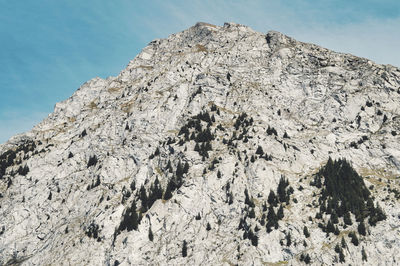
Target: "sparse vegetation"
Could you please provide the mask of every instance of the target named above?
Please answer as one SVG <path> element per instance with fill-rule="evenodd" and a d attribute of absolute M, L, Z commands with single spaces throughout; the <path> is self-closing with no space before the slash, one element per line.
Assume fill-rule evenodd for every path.
<path fill-rule="evenodd" d="M 182 252 L 182 257 L 187 257 L 187 244 L 186 240 L 184 240 L 182 246 L 182 251 L 181 254 Z"/>
<path fill-rule="evenodd" d="M 306 238 L 310 237 L 310 234 L 308 229 L 306 225 L 305 227 L 304 225 L 303 232 Z"/>
<path fill-rule="evenodd" d="M 90 156 L 87 164 L 87 168 L 92 167 L 90 166 L 95 166 L 97 164 L 98 160 L 96 155 L 91 155 L 93 156 Z"/>
<path fill-rule="evenodd" d="M 362 222 L 364 219 L 369 217 L 369 221 L 370 225 L 374 225 L 379 221 L 385 220 L 386 216 L 378 204 L 375 208 L 369 191 L 362 179 L 346 160 L 342 159 L 333 161 L 330 157 L 327 163 L 314 177 L 314 179 L 310 184 L 322 189 L 321 190 L 321 195 L 319 199 L 320 205 L 320 213 L 332 214 L 328 224 L 327 229 L 332 228 L 331 225 L 338 223 L 338 217 L 343 217 L 345 225 L 351 225 L 352 223 L 350 215 L 350 212 L 354 214 L 358 222 Z M 365 225 L 360 225 L 360 230 L 364 233 L 365 229 Z"/>
<path fill-rule="evenodd" d="M 85 233 L 89 238 L 93 238 L 100 242 L 101 240 L 101 239 L 99 235 L 100 232 L 99 227 L 100 226 L 93 222 L 88 226 L 88 227 L 85 232 Z"/>
<path fill-rule="evenodd" d="M 151 228 L 151 224 L 149 227 L 148 237 L 150 241 L 153 241 L 154 238 L 153 233 Z"/>

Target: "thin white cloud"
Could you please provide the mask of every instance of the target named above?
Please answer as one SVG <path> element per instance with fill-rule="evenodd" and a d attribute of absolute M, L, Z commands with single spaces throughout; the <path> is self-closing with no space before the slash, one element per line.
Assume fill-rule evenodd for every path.
<path fill-rule="evenodd" d="M 330 27 L 323 27 L 319 25 L 314 25 L 309 29 L 293 29 L 289 34 L 302 41 L 315 43 L 336 51 L 354 54 L 354 55 L 367 58 L 381 64 L 391 64 L 400 68 L 400 53 L 397 51 L 400 46 L 400 18 L 396 19 L 390 19 L 382 20 L 372 19 L 359 23 L 332 26 Z"/>
<path fill-rule="evenodd" d="M 287 1 L 274 1 L 270 2 L 258 1 L 249 1 L 244 4 L 240 1 L 227 1 L 195 0 L 193 1 L 178 1 L 172 2 L 162 1 L 158 2 L 158 9 L 162 10 L 162 16 L 154 20 L 144 20 L 144 25 L 158 37 L 165 37 L 177 31 L 183 30 L 201 21 L 222 25 L 225 21 L 231 21 L 247 25 L 258 31 L 265 32 L 272 30 L 276 30 L 305 42 L 311 42 L 340 52 L 351 53 L 358 56 L 365 57 L 382 64 L 390 64 L 400 67 L 400 54 L 397 49 L 400 45 L 400 17 L 389 19 L 364 16 L 357 16 L 354 22 L 343 23 L 338 17 L 335 21 L 334 15 L 329 14 L 329 20 L 323 20 L 323 14 L 330 11 L 325 10 L 321 11 L 301 1 L 295 2 L 301 7 L 297 10 L 287 5 Z M 345 13 L 356 16 L 354 6 L 346 8 Z"/>
<path fill-rule="evenodd" d="M 28 114 L 16 112 L 8 112 L 1 115 L 0 120 L 0 144 L 4 143 L 11 137 L 17 134 L 23 133 L 28 131 L 32 129 L 34 125 L 38 124 L 42 120 L 47 117 L 48 113 L 36 112 Z"/>

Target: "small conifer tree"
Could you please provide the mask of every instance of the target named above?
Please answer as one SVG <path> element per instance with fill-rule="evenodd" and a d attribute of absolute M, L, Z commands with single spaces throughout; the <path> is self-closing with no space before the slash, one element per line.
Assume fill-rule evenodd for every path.
<path fill-rule="evenodd" d="M 304 225 L 303 232 L 306 238 L 310 237 L 310 234 L 308 229 L 306 225 L 305 227 Z"/>
<path fill-rule="evenodd" d="M 365 236 L 366 234 L 366 230 L 365 226 L 364 221 L 360 221 L 359 225 L 358 226 L 358 233 L 361 235 Z"/>
<path fill-rule="evenodd" d="M 182 250 L 182 257 L 187 257 L 187 244 L 186 240 L 183 241 Z"/>
<path fill-rule="evenodd" d="M 154 236 L 153 235 L 152 229 L 151 228 L 151 224 L 149 227 L 148 237 L 150 241 L 153 241 Z"/>
<path fill-rule="evenodd" d="M 364 247 L 363 245 L 362 252 L 362 259 L 363 261 L 367 261 L 367 256 L 366 252 L 364 248 Z"/>
<path fill-rule="evenodd" d="M 284 213 L 282 204 L 281 204 L 278 210 L 277 215 L 278 220 L 282 220 L 280 219 L 284 218 Z"/>

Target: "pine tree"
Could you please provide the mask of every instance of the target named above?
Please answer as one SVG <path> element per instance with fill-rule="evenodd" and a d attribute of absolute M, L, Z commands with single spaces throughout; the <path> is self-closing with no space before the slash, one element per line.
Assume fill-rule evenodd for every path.
<path fill-rule="evenodd" d="M 178 134 L 178 136 L 179 136 L 183 134 L 187 134 L 185 133 L 189 134 L 189 131 L 187 125 L 183 125 L 185 126 L 182 126 Z"/>
<path fill-rule="evenodd" d="M 367 209 L 370 213 L 372 215 L 375 210 L 374 204 L 372 198 L 368 198 L 367 203 Z"/>
<path fill-rule="evenodd" d="M 339 261 L 342 263 L 346 262 L 345 261 L 345 257 L 343 253 L 343 250 L 341 250 L 339 254 Z"/>
<path fill-rule="evenodd" d="M 158 177 L 156 177 L 154 184 L 153 195 L 154 193 L 154 198 L 157 199 L 161 199 L 162 197 L 163 191 L 160 183 Z"/>
<path fill-rule="evenodd" d="M 167 187 L 164 194 L 164 200 L 168 200 L 172 198 L 173 185 L 173 181 L 171 180 L 170 180 L 167 185 Z"/>
<path fill-rule="evenodd" d="M 261 157 L 264 153 L 263 150 L 261 146 L 258 146 L 257 151 L 256 149 L 256 154 L 260 155 Z"/>
<path fill-rule="evenodd" d="M 336 213 L 338 217 L 343 217 L 345 210 L 345 204 L 340 202 L 337 202 L 337 206 L 335 210 Z"/>
<path fill-rule="evenodd" d="M 291 242 L 292 244 L 291 239 L 291 233 L 289 232 L 286 236 L 286 246 L 289 246 L 287 247 L 291 246 Z"/>
<path fill-rule="evenodd" d="M 350 212 L 347 211 L 344 215 L 344 223 L 347 225 L 352 225 L 352 221 L 350 216 Z"/>
<path fill-rule="evenodd" d="M 253 218 L 251 219 L 255 218 L 255 213 L 254 208 L 250 208 L 249 214 L 249 218 Z"/>
<path fill-rule="evenodd" d="M 133 180 L 130 185 L 130 187 L 131 191 L 137 190 L 136 189 L 136 185 L 135 180 Z"/>
<path fill-rule="evenodd" d="M 286 188 L 289 184 L 286 178 L 282 176 L 280 180 L 278 185 L 277 192 L 279 202 L 287 202 L 288 200 L 288 196 L 286 190 Z"/>
<path fill-rule="evenodd" d="M 178 177 L 182 177 L 184 172 L 183 171 L 183 167 L 180 161 L 179 160 L 176 171 L 176 176 Z"/>
<path fill-rule="evenodd" d="M 338 222 L 338 217 L 336 213 L 337 212 L 333 210 L 331 216 L 331 218 L 330 218 L 333 224 L 337 224 L 339 221 Z"/>
<path fill-rule="evenodd" d="M 81 132 L 80 137 L 85 137 L 87 134 L 86 129 L 85 129 Z"/>
<path fill-rule="evenodd" d="M 117 231 L 122 231 L 126 229 L 128 230 L 128 232 L 133 230 L 137 230 L 139 222 L 139 218 L 137 213 L 136 210 L 136 202 L 134 201 L 132 201 L 131 206 L 127 209 L 123 215 L 123 217 L 119 227 L 119 230 Z"/>
<path fill-rule="evenodd" d="M 220 179 L 222 176 L 220 170 L 218 170 L 217 174 L 217 178 Z"/>
<path fill-rule="evenodd" d="M 367 256 L 366 252 L 364 248 L 364 245 L 362 248 L 362 259 L 363 261 L 367 261 Z"/>
<path fill-rule="evenodd" d="M 250 199 L 247 188 L 246 187 L 244 192 L 245 196 L 245 204 L 249 206 L 249 207 L 253 207 L 254 208 L 255 206 L 252 200 L 250 200 Z"/>
<path fill-rule="evenodd" d="M 385 213 L 384 213 L 382 209 L 379 205 L 379 203 L 377 203 L 377 205 L 375 209 L 375 214 L 377 218 L 377 221 L 382 221 L 387 219 L 385 218 L 387 218 Z"/>
<path fill-rule="evenodd" d="M 245 223 L 246 223 L 244 219 L 242 218 L 240 218 L 239 225 L 238 226 L 238 230 L 246 230 L 245 227 Z"/>
<path fill-rule="evenodd" d="M 339 235 L 340 233 L 340 231 L 337 225 L 335 225 L 334 235 L 335 233 L 335 235 Z"/>
<path fill-rule="evenodd" d="M 278 210 L 277 215 L 277 219 L 280 220 L 283 218 L 284 218 L 284 213 L 282 204 L 281 204 Z"/>
<path fill-rule="evenodd" d="M 90 168 L 88 167 L 92 166 L 96 165 L 98 161 L 96 155 L 92 155 L 94 156 L 90 156 L 87 164 L 87 168 Z"/>
<path fill-rule="evenodd" d="M 277 130 L 276 132 L 275 128 L 268 126 L 267 130 L 267 134 L 270 135 L 275 134 L 273 135 L 277 136 Z"/>
<path fill-rule="evenodd" d="M 267 232 L 271 232 L 272 230 L 270 229 L 274 226 L 276 227 L 278 220 L 273 207 L 270 205 L 268 209 L 267 220 L 266 229 L 267 227 Z"/>
<path fill-rule="evenodd" d="M 341 242 L 341 246 L 342 248 L 346 248 L 347 246 L 346 242 L 344 238 L 345 237 L 342 237 Z"/>
<path fill-rule="evenodd" d="M 262 204 L 262 210 L 263 212 L 267 211 L 267 206 L 265 202 Z"/>
<path fill-rule="evenodd" d="M 188 173 L 189 167 L 189 166 L 188 162 L 185 162 L 185 164 L 183 168 L 183 173 Z"/>
<path fill-rule="evenodd" d="M 140 194 L 141 206 L 141 210 L 140 208 L 141 213 L 145 213 L 148 209 L 148 198 L 146 192 L 146 190 L 143 185 L 142 185 L 140 189 Z"/>
<path fill-rule="evenodd" d="M 151 224 L 149 227 L 148 237 L 150 241 L 153 241 L 153 233 L 151 228 Z"/>
<path fill-rule="evenodd" d="M 326 228 L 327 232 L 330 233 L 334 233 L 335 231 L 334 225 L 332 224 L 331 220 L 329 220 L 327 225 Z"/>
<path fill-rule="evenodd" d="M 171 163 L 171 162 L 172 161 L 168 160 L 166 168 L 167 169 L 169 173 L 173 173 L 173 169 Z"/>
<path fill-rule="evenodd" d="M 207 222 L 206 230 L 209 231 L 211 230 L 211 226 L 209 222 Z"/>
<path fill-rule="evenodd" d="M 306 254 L 305 259 L 304 257 L 304 261 L 307 265 L 308 264 L 311 262 L 311 258 L 310 258 L 309 254 Z"/>
<path fill-rule="evenodd" d="M 277 199 L 275 194 L 273 190 L 270 190 L 269 197 L 268 195 L 268 200 L 267 200 L 270 205 L 277 206 Z"/>
<path fill-rule="evenodd" d="M 195 140 L 196 138 L 195 132 L 192 132 L 189 138 L 191 140 Z M 197 143 L 196 142 L 196 144 L 197 144 Z"/>
<path fill-rule="evenodd" d="M 176 175 L 174 179 L 175 183 L 174 183 L 175 185 L 174 190 L 180 188 L 183 184 L 183 175 Z"/>
<path fill-rule="evenodd" d="M 210 142 L 206 142 L 205 144 L 204 142 L 204 147 L 205 151 L 211 151 L 212 149 L 212 144 Z"/>
<path fill-rule="evenodd" d="M 332 201 L 330 200 L 328 200 L 328 204 L 327 204 L 325 212 L 328 214 L 332 214 Z"/>
<path fill-rule="evenodd" d="M 182 257 L 187 257 L 187 244 L 186 240 L 183 241 L 182 250 Z"/>
<path fill-rule="evenodd" d="M 229 205 L 233 204 L 233 196 L 231 192 L 228 197 L 228 203 Z"/>
<path fill-rule="evenodd" d="M 250 228 L 249 232 L 248 237 L 250 240 L 253 246 L 257 246 L 258 244 L 258 237 Z"/>
<path fill-rule="evenodd" d="M 306 225 L 305 227 L 304 225 L 303 232 L 306 238 L 310 237 L 310 234 L 308 229 Z"/>
<path fill-rule="evenodd" d="M 351 242 L 356 246 L 358 246 L 359 242 L 357 235 L 353 232 L 350 232 L 349 235 L 350 239 L 351 237 Z"/>
<path fill-rule="evenodd" d="M 361 235 L 365 236 L 366 234 L 366 230 L 365 226 L 364 221 L 360 221 L 359 225 L 358 226 L 358 233 Z"/>
<path fill-rule="evenodd" d="M 195 151 L 199 152 L 200 151 L 200 147 L 198 143 L 196 143 L 194 148 L 194 152 Z"/>
<path fill-rule="evenodd" d="M 336 244 L 335 249 L 334 249 L 336 253 L 340 253 L 341 249 L 342 248 L 338 245 L 340 244 Z"/>
<path fill-rule="evenodd" d="M 283 138 L 289 138 L 289 137 L 286 131 L 285 132 L 283 136 Z"/>

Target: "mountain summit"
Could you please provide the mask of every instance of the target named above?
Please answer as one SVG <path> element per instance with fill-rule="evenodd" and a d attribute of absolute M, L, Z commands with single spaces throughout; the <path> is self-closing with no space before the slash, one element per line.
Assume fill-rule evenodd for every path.
<path fill-rule="evenodd" d="M 247 265 L 310 264 L 395 265 L 400 263 L 400 140 L 400 69 L 295 40 L 278 32 L 259 33 L 245 26 L 233 23 L 217 26 L 205 23 L 198 23 L 185 31 L 150 42 L 118 76 L 105 79 L 95 78 L 85 83 L 67 100 L 56 104 L 54 112 L 29 132 L 14 137 L 0 147 L 0 265 Z"/>

